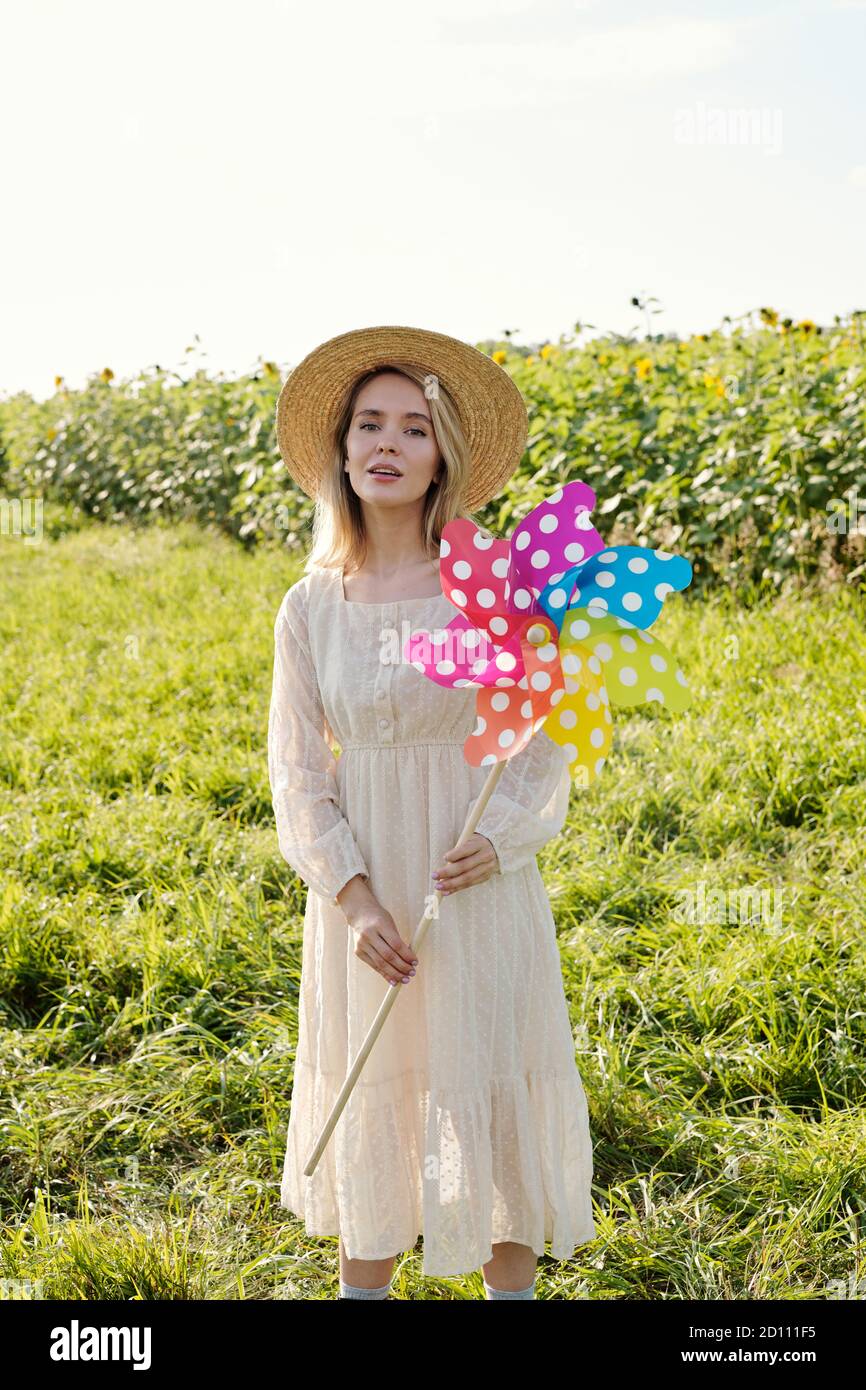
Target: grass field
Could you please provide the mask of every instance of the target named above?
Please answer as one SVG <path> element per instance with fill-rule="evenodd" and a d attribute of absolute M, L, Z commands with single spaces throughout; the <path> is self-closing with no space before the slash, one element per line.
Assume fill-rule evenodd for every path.
<path fill-rule="evenodd" d="M 0 571 L 3 735 L 0 745 L 0 1183 L 2 1279 L 33 1282 L 45 1299 L 335 1298 L 337 1240 L 313 1240 L 277 1202 L 292 1079 L 304 888 L 278 853 L 267 778 L 266 739 L 274 613 L 298 572 L 273 548 L 250 553 L 189 523 L 141 531 L 90 524 L 68 538 L 31 546 L 4 536 Z M 672 598 L 653 630 L 675 652 L 695 695 L 687 715 L 615 710 L 614 752 L 594 789 L 573 788 L 568 828 L 539 858 L 558 925 L 563 972 L 595 1148 L 596 1240 L 565 1263 L 539 1262 L 538 1298 L 823 1299 L 866 1286 L 862 1234 L 866 1189 L 866 648 L 863 595 L 846 586 L 806 600 L 789 597 L 750 612 L 731 599 Z M 423 1281 L 419 1248 L 397 1260 L 394 1294 L 409 1299 L 481 1298 L 481 1274 Z"/>

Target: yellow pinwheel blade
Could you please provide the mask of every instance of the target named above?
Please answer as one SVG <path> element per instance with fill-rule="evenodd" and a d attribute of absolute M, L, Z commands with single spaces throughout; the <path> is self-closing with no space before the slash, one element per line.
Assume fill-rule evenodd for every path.
<path fill-rule="evenodd" d="M 573 780 L 579 785 L 589 787 L 599 777 L 612 742 L 612 721 L 607 694 L 601 674 L 590 668 L 590 660 L 598 665 L 597 659 L 587 650 L 575 649 L 562 653 L 562 668 L 565 684 L 565 692 L 548 714 L 543 727 L 548 736 L 564 748 Z"/>

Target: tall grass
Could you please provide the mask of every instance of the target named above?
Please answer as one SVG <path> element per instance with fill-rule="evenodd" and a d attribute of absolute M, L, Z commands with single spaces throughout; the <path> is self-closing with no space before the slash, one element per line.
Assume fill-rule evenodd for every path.
<path fill-rule="evenodd" d="M 140 531 L 89 525 L 53 544 L 5 546 L 0 588 L 2 739 L 0 743 L 0 1181 L 2 1278 L 34 1282 L 46 1299 L 334 1298 L 338 1242 L 311 1238 L 278 1201 L 296 1033 L 304 888 L 278 854 L 267 780 L 266 730 L 274 611 L 298 571 L 278 551 L 246 551 L 186 523 Z M 861 1223 L 866 1202 L 864 829 L 866 825 L 866 653 L 863 598 L 846 587 L 817 597 L 786 597 L 745 612 L 727 595 L 676 598 L 653 630 L 675 651 L 695 693 L 693 709 L 674 720 L 650 706 L 616 713 L 614 752 L 597 786 L 573 789 L 568 828 L 540 858 L 554 908 L 577 1057 L 590 1103 L 598 1239 L 566 1262 L 540 1261 L 539 1298 L 822 1299 L 863 1273 Z M 419 1248 L 398 1259 L 394 1291 L 404 1298 L 481 1298 L 481 1274 L 422 1280 Z M 691 922 L 684 906 L 700 884 L 716 908 Z M 774 912 L 756 911 L 748 888 L 773 894 Z"/>

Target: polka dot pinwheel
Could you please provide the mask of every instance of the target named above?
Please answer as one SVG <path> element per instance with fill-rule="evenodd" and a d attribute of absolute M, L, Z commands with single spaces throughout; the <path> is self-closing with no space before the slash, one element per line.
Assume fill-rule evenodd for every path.
<path fill-rule="evenodd" d="M 518 524 L 510 539 L 493 539 L 462 517 L 445 526 L 440 546 L 442 590 L 459 612 L 444 630 L 415 630 L 404 647 L 404 656 L 432 681 L 451 688 L 478 686 L 476 726 L 464 744 L 465 759 L 474 766 L 498 763 L 519 752 L 540 727 L 564 748 L 572 777 L 587 787 L 599 776 L 612 742 L 611 704 L 625 706 L 655 701 L 673 711 L 683 711 L 692 701 L 685 677 L 668 648 L 646 631 L 658 617 L 667 594 L 687 588 L 692 576 L 691 564 L 683 557 L 631 544 L 607 547 L 589 519 L 596 493 L 580 480 L 559 487 Z"/>

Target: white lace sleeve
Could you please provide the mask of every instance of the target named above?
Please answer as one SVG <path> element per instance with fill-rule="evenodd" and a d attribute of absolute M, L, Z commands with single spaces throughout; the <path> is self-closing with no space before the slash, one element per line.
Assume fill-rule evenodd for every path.
<path fill-rule="evenodd" d="M 336 758 L 326 738 L 327 726 L 310 649 L 307 619 L 308 589 L 301 582 L 288 591 L 277 614 L 274 629 L 275 650 L 268 738 L 269 777 L 280 852 L 309 888 L 330 901 L 355 874 L 370 877 L 351 828 L 340 807 L 336 776 Z"/>
<path fill-rule="evenodd" d="M 506 873 L 525 867 L 545 844 L 562 830 L 567 817 L 571 780 L 564 749 L 540 729 L 521 751 L 509 759 L 475 830 L 490 839 L 496 852 L 501 872 Z"/>

